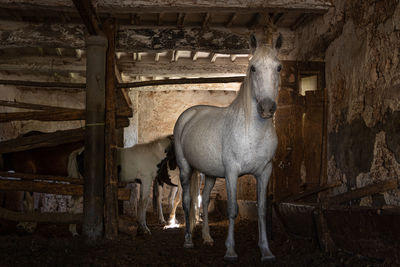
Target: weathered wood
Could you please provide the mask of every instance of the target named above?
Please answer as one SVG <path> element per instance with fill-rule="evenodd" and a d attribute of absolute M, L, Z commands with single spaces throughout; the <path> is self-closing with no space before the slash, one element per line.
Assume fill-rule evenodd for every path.
<path fill-rule="evenodd" d="M 112 240 L 118 236 L 118 207 L 117 192 L 118 186 L 117 167 L 115 163 L 116 131 L 116 124 L 115 120 L 116 108 L 116 92 L 115 55 L 115 40 L 116 24 L 114 20 L 107 20 L 104 25 L 104 31 L 108 40 L 108 45 L 106 57 L 106 86 L 105 93 L 106 101 L 105 106 L 106 110 L 105 115 L 105 222 L 105 237 Z"/>
<path fill-rule="evenodd" d="M 322 250 L 327 253 L 333 253 L 336 249 L 335 243 L 334 242 L 330 234 L 326 219 L 323 213 L 320 209 L 316 209 L 313 213 L 317 236 L 319 244 Z"/>
<path fill-rule="evenodd" d="M 339 204 L 371 195 L 384 192 L 391 190 L 397 189 L 398 187 L 398 183 L 397 179 L 391 179 L 370 185 L 347 192 L 332 197 L 327 200 L 328 205 L 332 205 Z"/>
<path fill-rule="evenodd" d="M 84 23 L 89 34 L 94 35 L 98 35 L 102 33 L 100 20 L 97 15 L 92 4 L 91 0 L 73 0 L 73 2 L 80 15 L 80 16 Z"/>
<path fill-rule="evenodd" d="M 0 154 L 3 153 L 23 151 L 26 150 L 43 147 L 49 147 L 67 143 L 82 141 L 84 138 L 84 134 L 85 130 L 82 128 L 78 128 L 76 129 L 66 130 L 62 131 L 58 131 L 50 133 L 45 133 L 38 135 L 23 137 L 18 138 L 6 141 L 0 142 Z"/>
<path fill-rule="evenodd" d="M 2 176 L 3 177 L 8 177 L 19 178 L 23 180 L 29 180 L 46 181 L 44 180 L 63 182 L 67 182 L 71 184 L 83 184 L 83 179 L 72 178 L 60 176 L 44 175 L 37 174 L 19 173 L 12 173 L 8 172 L 0 171 L 0 180 Z"/>
<path fill-rule="evenodd" d="M 26 109 L 41 110 L 46 110 L 50 111 L 59 110 L 71 110 L 71 108 L 65 108 L 52 106 L 35 104 L 19 102 L 10 101 L 0 100 L 0 106 L 4 106 L 18 108 Z"/>
<path fill-rule="evenodd" d="M 130 122 L 128 117 L 121 117 L 117 116 L 116 119 L 116 127 L 117 129 L 124 128 L 129 126 Z"/>
<path fill-rule="evenodd" d="M 36 192 L 53 194 L 66 195 L 74 195 L 83 196 L 83 186 L 75 184 L 66 184 L 46 182 L 34 181 L 26 181 L 14 180 L 0 179 L 0 190 L 11 191 L 21 191 Z"/>
<path fill-rule="evenodd" d="M 160 80 L 144 81 L 140 82 L 128 83 L 121 83 L 116 86 L 119 88 L 132 88 L 157 85 L 158 86 L 162 85 L 175 84 L 190 84 L 211 83 L 222 83 L 241 82 L 244 80 L 244 76 L 237 76 L 235 77 L 228 77 L 206 78 L 190 78 L 178 79 Z"/>
<path fill-rule="evenodd" d="M 0 80 L 0 84 L 7 85 L 24 86 L 35 87 L 56 88 L 61 88 L 80 89 L 84 89 L 86 88 L 86 84 L 82 83 L 73 83 L 53 82 L 44 82 L 30 81 L 10 80 Z"/>
<path fill-rule="evenodd" d="M 304 198 L 330 189 L 338 186 L 341 185 L 341 182 L 336 183 L 322 186 L 317 186 L 319 187 L 314 188 L 301 192 L 298 194 L 286 197 L 277 201 L 275 201 L 279 203 L 282 202 L 292 202 L 300 200 Z"/>
<path fill-rule="evenodd" d="M 180 50 L 203 51 L 209 51 L 221 53 L 232 53 L 245 54 L 249 53 L 248 38 L 244 36 L 238 35 L 231 32 L 213 29 L 204 30 L 200 28 L 159 29 L 140 29 L 124 28 L 118 31 L 118 39 L 117 50 L 128 52 L 150 52 L 166 50 Z"/>
<path fill-rule="evenodd" d="M 78 73 L 84 75 L 86 72 L 85 62 L 86 62 L 85 58 L 81 59 L 74 57 L 69 57 L 65 55 L 63 57 L 45 56 L 24 56 L 22 55 L 17 57 L 4 57 L 0 58 L 0 71 L 4 71 L 21 72 L 28 71 L 35 72 L 35 74 L 42 73 L 56 72 L 58 73 L 67 74 L 71 72 Z"/>
<path fill-rule="evenodd" d="M 86 40 L 87 66 L 87 80 L 86 101 L 85 160 L 84 209 L 83 232 L 86 237 L 93 241 L 97 240 L 103 236 L 104 199 L 104 131 L 105 109 L 105 81 L 107 40 L 104 36 L 96 35 L 98 36 L 88 36 Z"/>
<path fill-rule="evenodd" d="M 192 1 L 178 0 L 170 1 L 166 0 L 146 1 L 129 1 L 119 2 L 108 0 L 97 2 L 96 9 L 98 14 L 121 13 L 129 14 L 134 13 L 167 13 L 186 12 L 191 13 L 208 12 L 211 10 L 214 12 L 227 12 L 250 13 L 260 11 L 274 12 L 285 11 L 291 11 L 313 13 L 324 13 L 332 6 L 331 2 L 326 0 L 298 0 L 280 1 L 268 0 L 240 1 L 218 1 L 208 0 Z M 31 10 L 46 12 L 47 11 L 74 11 L 75 9 L 71 1 L 49 1 L 51 0 L 32 2 L 27 0 L 23 1 L 11 0 L 0 3 L 0 7 L 5 8 Z"/>
<path fill-rule="evenodd" d="M 21 191 L 34 192 L 54 194 L 61 195 L 70 195 L 83 196 L 83 184 L 66 184 L 50 182 L 38 181 L 26 181 L 18 180 L 0 179 L 0 190 L 9 191 Z M 130 199 L 130 188 L 118 188 L 117 193 L 118 200 L 123 200 L 125 201 Z M 37 177 L 41 177 L 41 175 L 36 175 Z"/>
<path fill-rule="evenodd" d="M 50 121 L 64 121 L 79 120 L 83 120 L 84 118 L 85 111 L 76 109 L 62 110 L 57 110 L 52 111 L 48 110 L 49 111 L 31 112 L 20 112 L 0 113 L 0 122 L 21 121 L 29 120 Z"/>
<path fill-rule="evenodd" d="M 48 222 L 55 223 L 76 224 L 82 222 L 82 214 L 58 213 L 50 213 L 28 212 L 24 213 L 12 211 L 4 208 L 0 208 L 0 218 L 2 219 L 20 222 Z"/>
<path fill-rule="evenodd" d="M 194 62 L 189 58 L 179 58 L 179 61 L 167 62 L 161 60 L 157 63 L 143 60 L 139 62 L 133 62 L 122 58 L 118 63 L 120 71 L 126 75 L 128 74 L 134 76 L 140 75 L 141 76 L 161 76 L 165 77 L 172 76 L 180 76 L 184 75 L 191 76 L 202 76 L 200 77 L 209 76 L 211 72 L 214 77 L 219 76 L 236 75 L 245 74 L 249 63 L 248 58 L 241 57 L 236 59 L 234 63 L 229 58 L 219 58 L 213 63 L 208 59 L 199 58 Z"/>

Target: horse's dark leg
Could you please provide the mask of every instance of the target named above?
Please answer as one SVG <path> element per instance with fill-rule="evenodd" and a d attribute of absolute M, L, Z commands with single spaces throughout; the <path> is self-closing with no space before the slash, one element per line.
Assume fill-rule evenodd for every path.
<path fill-rule="evenodd" d="M 266 192 L 267 186 L 272 170 L 272 164 L 270 161 L 266 166 L 260 175 L 256 175 L 257 183 L 257 192 L 258 214 L 258 218 L 259 238 L 259 242 L 258 244 L 261 251 L 261 256 L 262 254 L 261 261 L 270 261 L 275 259 L 275 257 L 270 251 L 267 237 L 266 228 Z"/>
<path fill-rule="evenodd" d="M 225 244 L 227 249 L 225 254 L 224 259 L 228 261 L 235 261 L 238 257 L 234 249 L 235 245 L 234 236 L 234 221 L 238 214 L 238 207 L 236 197 L 237 183 L 238 175 L 235 173 L 229 173 L 226 177 L 226 185 L 228 200 L 228 213 L 229 225 L 227 238 Z"/>
<path fill-rule="evenodd" d="M 205 178 L 205 182 L 202 195 L 203 211 L 203 223 L 202 232 L 203 242 L 208 245 L 212 246 L 214 241 L 210 235 L 209 231 L 208 216 L 208 208 L 210 200 L 210 194 L 215 184 L 216 180 L 216 178 L 215 178 L 207 176 Z"/>
<path fill-rule="evenodd" d="M 187 248 L 191 248 L 195 245 L 193 245 L 190 225 L 190 217 L 189 219 L 190 211 L 190 202 L 191 198 L 190 193 L 190 179 L 192 175 L 192 170 L 188 163 L 186 162 L 180 166 L 180 179 L 182 187 L 182 192 L 183 200 L 182 205 L 184 210 L 185 218 L 185 223 L 186 229 L 184 247 Z"/>

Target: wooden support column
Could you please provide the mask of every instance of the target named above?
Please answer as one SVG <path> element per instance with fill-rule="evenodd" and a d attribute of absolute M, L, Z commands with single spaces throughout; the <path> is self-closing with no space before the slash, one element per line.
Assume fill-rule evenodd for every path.
<path fill-rule="evenodd" d="M 85 149 L 85 166 L 84 201 L 83 234 L 91 241 L 95 241 L 103 236 L 104 186 L 104 136 L 105 106 L 105 73 L 106 59 L 107 39 L 102 36 L 88 36 L 86 40 L 87 69 L 86 114 Z"/>
<path fill-rule="evenodd" d="M 116 131 L 116 123 L 115 119 L 116 107 L 116 94 L 115 55 L 115 41 L 116 25 L 115 21 L 110 19 L 106 21 L 103 28 L 108 40 L 108 46 L 106 60 L 106 112 L 105 135 L 105 214 L 105 235 L 107 239 L 115 239 L 118 235 L 118 200 L 117 196 L 118 184 L 117 169 L 115 163 Z"/>

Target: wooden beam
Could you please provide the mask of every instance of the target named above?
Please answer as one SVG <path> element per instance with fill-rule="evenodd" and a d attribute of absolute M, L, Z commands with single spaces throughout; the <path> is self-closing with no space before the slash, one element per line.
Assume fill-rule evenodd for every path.
<path fill-rule="evenodd" d="M 227 12 L 252 13 L 260 11 L 274 12 L 281 11 L 290 11 L 314 13 L 325 13 L 329 8 L 333 6 L 331 2 L 327 0 L 291 0 L 283 1 L 265 0 L 243 1 L 233 1 L 228 4 L 224 1 L 206 0 L 191 1 L 183 0 L 157 0 L 153 1 L 125 1 L 121 2 L 113 1 L 98 1 L 96 7 L 98 14 L 102 14 L 119 13 L 123 14 L 138 13 L 158 13 L 163 12 L 168 13 L 181 12 L 196 13 L 213 11 L 214 12 Z M 0 7 L 10 9 L 18 9 L 40 11 L 45 12 L 50 10 L 57 11 L 74 11 L 73 4 L 69 1 L 38 1 L 34 2 L 27 0 L 19 1 L 7 1 L 0 3 Z"/>
<path fill-rule="evenodd" d="M 127 26 L 120 26 L 118 33 L 118 42 L 116 46 L 117 51 L 132 52 L 150 52 L 170 50 L 190 50 L 207 51 L 223 53 L 248 53 L 249 50 L 247 37 L 221 29 L 212 29 L 204 30 L 200 28 L 186 28 L 138 29 Z M 11 21 L 0 21 L 0 33 L 3 37 L 0 43 L 0 48 L 35 47 L 66 48 L 85 49 L 84 34 L 84 28 L 78 24 L 52 24 L 52 28 L 44 24 L 27 23 Z"/>
<path fill-rule="evenodd" d="M 61 195 L 70 195 L 83 196 L 83 185 L 77 184 L 66 184 L 46 182 L 36 181 L 28 181 L 12 180 L 0 179 L 0 190 L 9 191 L 21 191 L 34 192 L 54 194 Z M 119 188 L 117 195 L 119 200 L 129 200 L 130 194 L 130 189 L 126 188 Z"/>
<path fill-rule="evenodd" d="M 0 106 L 4 106 L 18 108 L 26 109 L 41 110 L 53 111 L 56 110 L 74 110 L 70 108 L 66 108 L 51 106 L 43 105 L 27 103 L 10 101 L 0 100 Z"/>
<path fill-rule="evenodd" d="M 241 82 L 244 80 L 244 76 L 239 76 L 235 77 L 229 77 L 207 78 L 192 78 L 178 79 L 160 80 L 144 81 L 140 82 L 128 83 L 122 83 L 117 85 L 117 88 L 132 88 L 148 86 L 156 86 L 174 84 L 189 84 L 212 83 L 222 83 Z"/>
<path fill-rule="evenodd" d="M 42 82 L 30 81 L 10 80 L 0 80 L 0 84 L 6 85 L 25 86 L 33 87 L 54 88 L 61 88 L 78 89 L 82 89 L 86 88 L 86 84 L 80 83 L 73 83 L 53 82 Z"/>
<path fill-rule="evenodd" d="M 84 23 L 89 34 L 92 35 L 98 35 L 102 33 L 101 27 L 101 23 L 92 4 L 91 0 L 72 0 L 74 4 L 80 15 L 80 16 Z"/>
<path fill-rule="evenodd" d="M 58 110 L 48 111 L 26 112 L 18 112 L 0 113 L 0 122 L 21 121 L 29 120 L 48 121 L 60 121 L 83 120 L 85 117 L 85 110 L 75 110 L 69 109 L 71 110 Z"/>
<path fill-rule="evenodd" d="M 73 178 L 60 176 L 44 175 L 35 174 L 21 173 L 14 173 L 2 171 L 0 171 L 0 177 L 4 177 L 5 178 L 10 177 L 15 178 L 19 178 L 23 180 L 29 180 L 48 181 L 67 182 L 71 184 L 83 184 L 83 179 Z"/>
<path fill-rule="evenodd" d="M 45 147 L 49 147 L 67 143 L 82 141 L 84 140 L 84 128 L 78 128 L 76 129 L 66 130 L 62 131 L 58 131 L 51 133 L 45 133 L 38 135 L 23 137 L 18 138 L 6 141 L 0 142 L 0 154 L 5 153 L 22 151 L 36 148 Z"/>
<path fill-rule="evenodd" d="M 24 213 L 13 211 L 0 207 L 0 218 L 2 219 L 20 222 L 48 222 L 55 223 L 76 224 L 82 222 L 82 214 L 60 213 L 50 213 L 32 212 Z"/>
<path fill-rule="evenodd" d="M 215 62 L 217 57 L 218 57 L 218 54 L 216 53 L 211 53 L 210 56 L 210 60 L 213 64 Z"/>
<path fill-rule="evenodd" d="M 391 190 L 398 189 L 398 183 L 397 179 L 390 179 L 374 184 L 368 185 L 364 187 L 349 191 L 332 197 L 327 200 L 328 204 L 331 205 L 341 204 L 349 201 L 358 199 L 375 194 L 385 192 Z"/>
<path fill-rule="evenodd" d="M 301 192 L 298 194 L 287 197 L 286 196 L 285 198 L 275 201 L 279 203 L 284 202 L 292 202 L 300 200 L 309 196 L 317 194 L 341 185 L 341 182 L 336 183 L 322 186 L 317 186 L 319 187 L 314 188 Z"/>
<path fill-rule="evenodd" d="M 121 26 L 121 27 L 118 33 L 118 39 L 117 50 L 128 52 L 153 52 L 169 50 L 209 51 L 211 52 L 228 53 L 235 53 L 240 54 L 249 52 L 248 37 L 240 35 L 224 30 L 211 29 L 205 30 L 198 28 L 185 28 L 173 29 L 169 28 L 165 29 L 137 29 Z"/>
<path fill-rule="evenodd" d="M 228 28 L 230 28 L 233 24 L 235 20 L 237 17 L 237 13 L 233 13 L 230 18 L 228 22 L 225 26 Z"/>
<path fill-rule="evenodd" d="M 178 15 L 177 22 L 177 26 L 179 27 L 183 27 L 185 22 L 186 17 L 186 13 L 179 13 Z"/>
<path fill-rule="evenodd" d="M 35 181 L 28 181 L 10 180 L 0 179 L 0 190 L 11 191 L 23 191 L 44 193 L 64 195 L 78 195 L 83 196 L 83 186 L 75 184 L 66 184 L 45 182 Z"/>
<path fill-rule="evenodd" d="M 207 28 L 211 20 L 211 14 L 208 12 L 207 12 L 204 17 L 203 23 L 202 24 L 202 28 L 203 30 Z"/>
<path fill-rule="evenodd" d="M 105 234 L 106 238 L 113 240 L 118 236 L 118 202 L 117 195 L 118 187 L 117 166 L 115 162 L 116 158 L 116 154 L 115 150 L 116 144 L 116 123 L 115 119 L 116 115 L 116 87 L 117 79 L 116 75 L 115 48 L 115 42 L 117 27 L 115 20 L 109 19 L 104 23 L 104 31 L 108 40 L 108 44 L 106 56 L 106 75 L 105 104 L 105 147 L 104 151 L 105 177 L 105 218 L 104 222 L 105 226 Z"/>

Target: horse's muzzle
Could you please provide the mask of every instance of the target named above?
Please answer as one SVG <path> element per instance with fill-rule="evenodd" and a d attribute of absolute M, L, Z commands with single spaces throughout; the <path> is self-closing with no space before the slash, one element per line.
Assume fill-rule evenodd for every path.
<path fill-rule="evenodd" d="M 257 103 L 257 111 L 260 116 L 264 119 L 267 119 L 272 118 L 277 108 L 276 102 L 272 100 L 270 98 L 266 98 Z"/>

